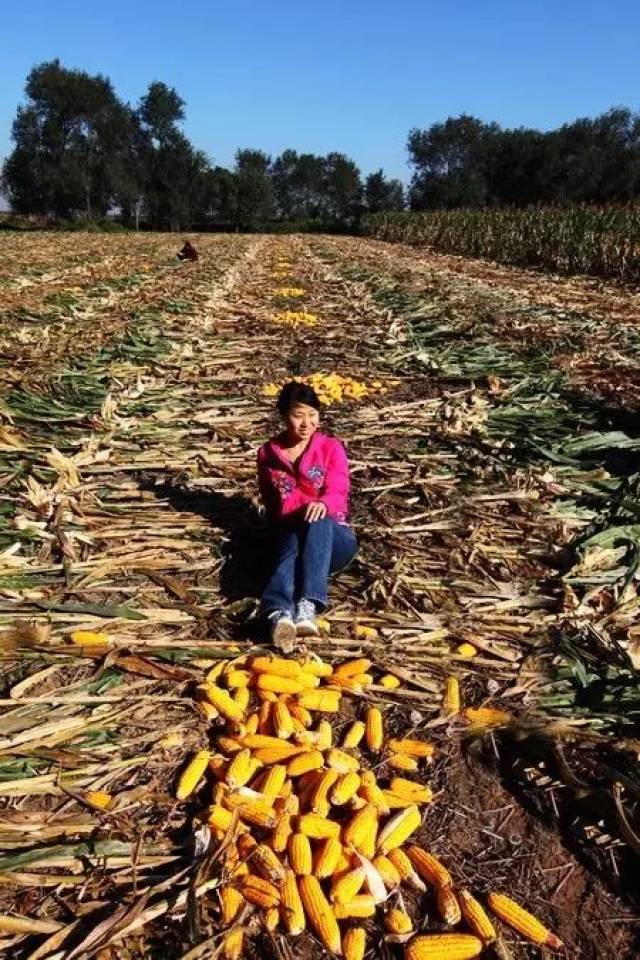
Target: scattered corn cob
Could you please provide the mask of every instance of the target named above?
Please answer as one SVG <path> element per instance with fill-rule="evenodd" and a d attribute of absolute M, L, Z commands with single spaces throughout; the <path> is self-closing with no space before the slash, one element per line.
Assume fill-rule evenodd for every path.
<path fill-rule="evenodd" d="M 397 676 L 390 674 L 384 674 L 380 679 L 380 685 L 387 689 L 393 690 L 397 689 L 401 686 L 401 682 Z"/>
<path fill-rule="evenodd" d="M 418 761 L 413 757 L 408 756 L 405 754 L 392 754 L 386 759 L 386 763 L 393 769 L 402 772 L 416 772 L 418 769 Z"/>
<path fill-rule="evenodd" d="M 186 799 L 191 795 L 202 778 L 211 758 L 211 752 L 207 750 L 199 750 L 193 757 L 181 775 L 178 784 L 176 795 L 177 799 L 182 801 Z"/>
<path fill-rule="evenodd" d="M 355 721 L 351 726 L 345 735 L 342 745 L 342 749 L 357 747 L 365 734 L 365 724 L 360 721 Z"/>
<path fill-rule="evenodd" d="M 486 707 L 474 708 L 470 707 L 463 710 L 463 714 L 464 718 L 474 725 L 483 726 L 499 726 L 509 724 L 511 720 L 511 715 L 507 712 L 497 708 Z"/>
<path fill-rule="evenodd" d="M 330 795 L 331 803 L 338 806 L 347 803 L 357 792 L 361 783 L 360 775 L 354 771 L 341 775 L 331 790 Z"/>
<path fill-rule="evenodd" d="M 467 642 L 463 642 L 455 648 L 455 652 L 457 655 L 466 659 L 470 659 L 474 657 L 478 654 L 478 649 L 472 644 Z"/>
<path fill-rule="evenodd" d="M 113 803 L 113 796 L 105 791 L 97 790 L 89 790 L 84 795 L 85 801 L 92 807 L 98 810 L 107 810 Z"/>
<path fill-rule="evenodd" d="M 339 927 L 334 913 L 322 890 L 319 880 L 313 875 L 301 876 L 298 881 L 301 898 L 307 918 L 323 944 L 329 952 L 340 955 L 341 951 L 341 940 Z"/>
<path fill-rule="evenodd" d="M 386 913 L 384 921 L 386 930 L 392 934 L 404 934 L 411 933 L 413 929 L 413 923 L 410 916 L 404 910 L 397 908 L 392 908 Z"/>
<path fill-rule="evenodd" d="M 242 957 L 244 945 L 244 932 L 241 928 L 229 931 L 224 940 L 222 953 L 225 960 L 238 960 Z"/>
<path fill-rule="evenodd" d="M 378 825 L 378 813 L 376 807 L 372 804 L 366 804 L 363 808 L 357 811 L 345 824 L 342 829 L 342 839 L 345 846 L 361 851 L 366 855 L 369 839 L 372 835 L 375 837 Z"/>
<path fill-rule="evenodd" d="M 245 902 L 244 898 L 238 889 L 230 885 L 225 885 L 220 890 L 221 912 L 222 925 L 227 926 L 235 921 Z"/>
<path fill-rule="evenodd" d="M 277 907 L 273 907 L 263 911 L 263 922 L 266 930 L 270 932 L 274 932 L 279 924 L 281 910 Z M 281 907 L 282 909 L 282 902 Z"/>
<path fill-rule="evenodd" d="M 391 891 L 400 886 L 401 880 L 400 873 L 389 857 L 382 855 L 377 855 L 371 862 L 380 875 L 387 890 Z"/>
<path fill-rule="evenodd" d="M 257 759 L 253 758 L 249 749 L 244 749 L 235 754 L 227 769 L 226 778 L 229 787 L 234 788 L 240 787 L 245 785 L 257 771 L 258 765 Z"/>
<path fill-rule="evenodd" d="M 280 894 L 278 889 L 274 884 L 255 874 L 249 874 L 240 879 L 240 891 L 247 901 L 263 908 L 267 908 L 278 906 L 280 902 Z"/>
<path fill-rule="evenodd" d="M 315 853 L 313 860 L 313 874 L 320 879 L 325 879 L 332 876 L 336 869 L 342 853 L 342 846 L 339 840 L 333 836 L 325 840 Z"/>
<path fill-rule="evenodd" d="M 454 933 L 448 934 L 436 934 L 415 936 L 406 946 L 404 956 L 406 960 L 471 960 L 479 955 L 483 948 L 482 940 L 470 935 Z"/>
<path fill-rule="evenodd" d="M 360 762 L 354 757 L 344 751 L 337 748 L 332 748 L 327 750 L 324 759 L 328 767 L 337 770 L 339 774 L 344 774 L 357 771 L 360 767 Z"/>
<path fill-rule="evenodd" d="M 299 672 L 297 677 L 287 677 L 276 674 L 261 673 L 257 676 L 256 687 L 259 692 L 266 692 L 280 694 L 286 693 L 291 694 L 302 693 L 308 686 L 299 678 L 303 675 Z"/>
<path fill-rule="evenodd" d="M 388 748 L 391 753 L 404 755 L 415 758 L 429 758 L 433 756 L 434 752 L 434 746 L 424 741 L 410 738 L 404 738 L 402 739 L 391 739 L 388 743 Z"/>
<path fill-rule="evenodd" d="M 399 848 L 389 851 L 388 858 L 399 873 L 401 880 L 420 892 L 425 892 L 426 888 L 425 884 L 416 871 L 411 861 L 405 852 Z"/>
<path fill-rule="evenodd" d="M 377 851 L 384 854 L 395 848 L 402 846 L 411 834 L 417 830 L 421 823 L 421 815 L 418 806 L 411 806 L 395 814 L 380 831 L 377 841 Z"/>
<path fill-rule="evenodd" d="M 281 885 L 281 901 L 280 908 L 283 922 L 291 936 L 297 936 L 305 930 L 306 924 L 304 908 L 298 887 L 296 876 L 293 870 L 286 870 Z"/>
<path fill-rule="evenodd" d="M 292 758 L 287 764 L 287 775 L 292 778 L 301 776 L 311 771 L 321 769 L 324 765 L 324 758 L 322 753 L 318 751 L 310 751 Z"/>
<path fill-rule="evenodd" d="M 254 753 L 254 758 L 266 766 L 274 763 L 278 764 L 284 761 L 288 761 L 299 754 L 304 752 L 304 747 L 289 743 L 288 741 L 282 741 L 276 746 L 257 748 Z"/>
<path fill-rule="evenodd" d="M 241 687 L 234 691 L 233 699 L 236 704 L 242 709 L 243 713 L 247 711 L 250 699 L 250 692 L 248 687 Z"/>
<path fill-rule="evenodd" d="M 429 803 L 433 798 L 433 794 L 430 788 L 421 784 L 399 777 L 392 777 L 389 789 L 394 793 L 408 798 L 412 798 L 415 803 Z"/>
<path fill-rule="evenodd" d="M 382 749 L 384 733 L 383 732 L 383 720 L 381 711 L 376 707 L 369 707 L 366 714 L 365 727 L 365 736 L 367 748 L 373 752 L 378 752 Z"/>
<path fill-rule="evenodd" d="M 367 672 L 371 665 L 371 660 L 364 658 L 359 658 L 346 662 L 340 665 L 333 670 L 333 677 L 348 677 Z"/>
<path fill-rule="evenodd" d="M 311 792 L 310 801 L 310 811 L 325 816 L 328 814 L 330 805 L 328 798 L 329 791 L 332 791 L 340 776 L 337 770 L 333 769 L 327 769 L 322 775 L 317 784 Z"/>
<path fill-rule="evenodd" d="M 526 938 L 532 942 L 556 950 L 561 949 L 563 945 L 561 940 L 544 926 L 538 919 L 509 897 L 500 893 L 490 893 L 487 899 L 488 906 L 494 914 Z"/>
<path fill-rule="evenodd" d="M 273 705 L 272 712 L 272 722 L 276 736 L 283 739 L 288 739 L 293 733 L 293 719 L 286 704 L 282 701 L 278 701 Z"/>
<path fill-rule="evenodd" d="M 358 894 L 364 883 L 366 875 L 365 870 L 361 867 L 357 867 L 346 872 L 340 875 L 335 875 L 330 888 L 329 899 L 334 903 L 345 903 L 349 901 Z"/>
<path fill-rule="evenodd" d="M 204 691 L 207 698 L 223 717 L 232 721 L 241 721 L 244 716 L 244 711 L 242 707 L 234 701 L 229 692 L 221 688 L 214 684 L 208 684 Z"/>
<path fill-rule="evenodd" d="M 457 714 L 460 710 L 460 695 L 459 682 L 456 677 L 451 676 L 446 678 L 445 684 L 445 688 L 442 707 L 444 711 L 449 714 Z"/>
<path fill-rule="evenodd" d="M 480 902 L 472 896 L 470 892 L 466 890 L 461 890 L 458 894 L 458 899 L 462 915 L 470 931 L 486 945 L 492 943 L 496 938 L 496 931 L 491 921 Z"/>
<path fill-rule="evenodd" d="M 298 703 L 306 709 L 314 711 L 334 713 L 338 712 L 340 704 L 341 693 L 336 690 L 317 689 L 319 690 L 308 690 L 298 696 Z"/>
<path fill-rule="evenodd" d="M 406 853 L 419 876 L 435 887 L 451 886 L 452 880 L 450 873 L 444 865 L 433 855 L 419 846 L 415 845 L 411 845 L 407 849 Z"/>
<path fill-rule="evenodd" d="M 340 834 L 340 824 L 315 814 L 308 813 L 300 816 L 298 822 L 298 828 L 301 833 L 312 839 L 327 839 L 332 837 L 337 838 Z"/>
<path fill-rule="evenodd" d="M 344 903 L 335 903 L 334 908 L 334 912 L 336 919 L 340 920 L 353 918 L 364 919 L 374 916 L 377 904 L 375 898 L 368 894 L 361 894 Z"/>
<path fill-rule="evenodd" d="M 299 833 L 294 833 L 289 839 L 287 850 L 291 867 L 296 875 L 309 875 L 312 871 L 312 852 L 309 838 L 303 834 Z"/>
<path fill-rule="evenodd" d="M 232 669 L 224 674 L 224 682 L 229 690 L 248 686 L 251 676 L 249 671 L 238 669 Z"/>
<path fill-rule="evenodd" d="M 271 847 L 277 853 L 282 853 L 286 850 L 289 838 L 292 833 L 292 817 L 295 813 L 299 804 L 298 799 L 291 795 L 285 802 L 282 809 L 278 812 L 276 823 L 271 838 Z"/>
<path fill-rule="evenodd" d="M 273 764 L 261 777 L 259 787 L 257 787 L 263 795 L 268 798 L 275 798 L 281 791 L 284 785 L 287 775 L 286 766 L 279 764 Z"/>
<path fill-rule="evenodd" d="M 251 670 L 258 673 L 263 673 L 276 675 L 284 677 L 296 678 L 300 675 L 301 669 L 300 664 L 296 661 L 283 658 L 263 656 L 255 656 L 250 662 Z"/>
<path fill-rule="evenodd" d="M 318 725 L 316 733 L 316 744 L 319 750 L 327 750 L 332 747 L 333 733 L 332 728 L 329 722 L 323 719 Z"/>
<path fill-rule="evenodd" d="M 373 804 L 376 808 L 379 816 L 386 816 L 390 811 L 384 792 L 377 784 L 375 776 L 372 771 L 368 770 L 361 773 L 361 782 L 359 790 L 359 795 L 369 803 Z"/>
<path fill-rule="evenodd" d="M 459 924 L 462 918 L 460 906 L 456 895 L 450 886 L 439 886 L 436 892 L 436 903 L 439 915 L 442 921 L 449 926 L 455 926 Z"/>
<path fill-rule="evenodd" d="M 365 930 L 361 927 L 350 927 L 343 936 L 342 943 L 342 953 L 345 960 L 363 960 L 366 947 L 366 935 Z"/>

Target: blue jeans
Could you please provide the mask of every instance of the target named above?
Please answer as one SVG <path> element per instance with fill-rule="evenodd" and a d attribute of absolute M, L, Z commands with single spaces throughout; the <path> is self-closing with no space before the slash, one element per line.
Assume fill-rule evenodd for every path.
<path fill-rule="evenodd" d="M 357 551 L 357 539 L 352 529 L 328 517 L 312 522 L 300 521 L 284 530 L 277 542 L 274 569 L 262 598 L 262 610 L 265 615 L 275 610 L 282 610 L 292 614 L 296 602 L 303 598 L 313 601 L 319 611 L 327 607 L 327 590 L 329 574 L 343 570 L 353 559 Z"/>

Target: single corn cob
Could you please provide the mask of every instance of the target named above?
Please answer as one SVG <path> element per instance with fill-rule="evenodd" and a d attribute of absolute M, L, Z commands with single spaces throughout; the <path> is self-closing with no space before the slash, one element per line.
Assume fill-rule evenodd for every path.
<path fill-rule="evenodd" d="M 313 813 L 309 813 L 299 816 L 298 827 L 299 831 L 312 839 L 327 839 L 332 837 L 337 838 L 340 834 L 340 824 Z"/>
<path fill-rule="evenodd" d="M 359 695 L 363 694 L 364 690 L 363 684 L 358 680 L 356 676 L 334 676 L 327 681 L 328 685 L 323 689 L 330 691 L 342 692 L 347 691 Z"/>
<path fill-rule="evenodd" d="M 482 941 L 472 935 L 453 933 L 422 935 L 414 937 L 406 946 L 404 956 L 405 960 L 471 960 L 479 955 L 483 948 Z"/>
<path fill-rule="evenodd" d="M 226 927 L 235 921 L 245 902 L 244 898 L 240 892 L 234 886 L 226 885 L 220 889 L 221 914 L 222 924 Z"/>
<path fill-rule="evenodd" d="M 317 736 L 316 742 L 318 749 L 323 751 L 330 749 L 332 745 L 333 731 L 331 725 L 328 721 L 322 719 L 319 723 L 316 730 Z"/>
<path fill-rule="evenodd" d="M 380 816 L 385 816 L 389 813 L 390 809 L 382 789 L 378 786 L 375 776 L 371 770 L 361 772 L 361 785 L 359 789 L 359 795 L 367 801 L 375 806 Z"/>
<path fill-rule="evenodd" d="M 436 888 L 450 886 L 452 885 L 452 879 L 450 874 L 446 867 L 433 855 L 418 845 L 411 845 L 407 848 L 406 852 L 414 868 L 419 875 L 430 884 Z"/>
<path fill-rule="evenodd" d="M 99 810 L 107 810 L 113 803 L 113 799 L 112 795 L 105 791 L 97 790 L 88 790 L 84 795 L 85 800 L 92 808 Z"/>
<path fill-rule="evenodd" d="M 390 674 L 384 674 L 380 679 L 380 685 L 387 689 L 393 690 L 397 689 L 402 685 L 400 680 L 397 676 Z"/>
<path fill-rule="evenodd" d="M 341 954 L 341 939 L 339 927 L 334 913 L 323 892 L 318 879 L 314 875 L 302 876 L 298 879 L 299 890 L 306 915 L 310 924 L 327 950 L 337 955 Z"/>
<path fill-rule="evenodd" d="M 227 665 L 227 661 L 225 659 L 221 659 L 208 671 L 205 678 L 206 682 L 210 684 L 215 683 L 222 673 Z"/>
<path fill-rule="evenodd" d="M 430 788 L 401 777 L 392 777 L 390 784 L 390 790 L 394 793 L 408 798 L 412 798 L 415 803 L 429 803 L 433 798 L 433 794 Z"/>
<path fill-rule="evenodd" d="M 235 692 L 233 696 L 234 702 L 242 709 L 243 713 L 247 711 L 250 699 L 250 692 L 248 687 L 240 687 Z"/>
<path fill-rule="evenodd" d="M 382 749 L 384 735 L 383 730 L 383 719 L 381 711 L 376 707 L 369 707 L 366 714 L 365 721 L 366 730 L 365 733 L 366 744 L 368 749 L 373 752 L 378 752 Z"/>
<path fill-rule="evenodd" d="M 332 790 L 340 775 L 335 769 L 329 769 L 324 771 L 316 786 L 312 789 L 310 797 L 310 811 L 325 816 L 328 814 L 330 805 L 328 798 L 329 791 Z"/>
<path fill-rule="evenodd" d="M 461 909 L 456 895 L 450 886 L 439 886 L 436 892 L 436 901 L 438 912 L 442 921 L 449 926 L 455 926 L 459 924 L 462 918 Z"/>
<path fill-rule="evenodd" d="M 388 789 L 384 789 L 382 791 L 388 811 L 394 810 L 403 809 L 413 805 L 417 802 L 415 798 L 400 795 Z"/>
<path fill-rule="evenodd" d="M 277 797 L 285 784 L 286 776 L 286 766 L 279 764 L 273 764 L 261 777 L 259 790 L 264 796 L 271 799 Z"/>
<path fill-rule="evenodd" d="M 299 696 L 298 703 L 304 708 L 312 711 L 334 713 L 338 712 L 340 705 L 341 693 L 338 691 L 321 689 L 306 691 Z"/>
<path fill-rule="evenodd" d="M 386 759 L 386 763 L 393 769 L 402 772 L 416 772 L 418 769 L 418 759 L 402 754 L 396 754 L 394 753 Z"/>
<path fill-rule="evenodd" d="M 263 802 L 251 801 L 244 798 L 242 802 L 237 805 L 238 812 L 240 819 L 244 822 L 263 829 L 269 829 L 274 827 L 277 819 L 272 808 L 268 806 Z M 229 804 L 228 796 L 224 801 Z"/>
<path fill-rule="evenodd" d="M 489 894 L 487 901 L 489 907 L 493 913 L 531 942 L 556 950 L 561 949 L 563 945 L 561 940 L 544 926 L 538 919 L 509 897 L 503 894 L 494 892 Z"/>
<path fill-rule="evenodd" d="M 254 751 L 254 758 L 265 765 L 278 764 L 290 760 L 300 754 L 305 752 L 305 748 L 291 743 L 287 741 L 280 741 L 277 746 L 256 748 Z"/>
<path fill-rule="evenodd" d="M 285 677 L 275 674 L 262 673 L 257 675 L 255 684 L 258 692 L 265 692 L 279 694 L 285 693 L 292 694 L 300 693 L 307 689 L 307 685 L 299 677 Z"/>
<path fill-rule="evenodd" d="M 422 819 L 419 808 L 415 805 L 395 813 L 380 831 L 377 841 L 377 851 L 386 855 L 390 850 L 403 845 L 411 834 L 419 828 Z"/>
<path fill-rule="evenodd" d="M 260 706 L 258 713 L 259 718 L 258 729 L 258 734 L 263 735 L 269 735 L 273 729 L 271 721 L 271 716 L 272 704 L 268 701 L 263 701 Z"/>
<path fill-rule="evenodd" d="M 305 729 L 309 728 L 313 722 L 313 718 L 311 713 L 300 705 L 297 701 L 293 700 L 287 701 L 287 706 L 292 717 L 293 718 L 301 723 Z"/>
<path fill-rule="evenodd" d="M 349 748 L 354 748 L 358 746 L 365 733 L 365 724 L 361 721 L 355 721 L 350 727 L 345 735 L 342 745 L 342 749 Z"/>
<path fill-rule="evenodd" d="M 317 850 L 313 858 L 313 874 L 320 879 L 325 879 L 333 875 L 341 856 L 342 850 L 342 846 L 339 840 L 334 837 L 326 839 Z"/>
<path fill-rule="evenodd" d="M 461 890 L 458 895 L 458 899 L 462 915 L 472 934 L 479 938 L 486 945 L 492 943 L 496 938 L 496 931 L 489 917 L 480 902 L 467 890 Z"/>
<path fill-rule="evenodd" d="M 256 695 L 258 699 L 261 703 L 269 703 L 271 707 L 279 698 L 279 694 L 273 691 L 268 690 L 264 689 L 256 689 Z"/>
<path fill-rule="evenodd" d="M 336 875 L 332 882 L 329 895 L 329 899 L 334 903 L 346 903 L 353 899 L 360 891 L 364 883 L 366 876 L 364 868 L 358 867 L 340 875 Z"/>
<path fill-rule="evenodd" d="M 473 724 L 483 726 L 499 726 L 509 724 L 511 720 L 511 715 L 507 712 L 498 708 L 484 707 L 476 708 L 468 707 L 463 712 L 464 718 Z"/>
<path fill-rule="evenodd" d="M 400 886 L 401 880 L 400 874 L 396 867 L 392 862 L 389 857 L 382 855 L 377 855 L 372 862 L 374 868 L 378 871 L 387 890 L 391 891 Z"/>
<path fill-rule="evenodd" d="M 205 694 L 207 698 L 223 717 L 232 721 L 242 721 L 245 712 L 241 706 L 234 701 L 229 692 L 221 688 L 214 684 L 210 684 L 205 687 Z"/>
<path fill-rule="evenodd" d="M 374 680 L 373 676 L 369 673 L 361 673 L 355 675 L 353 679 L 357 682 L 362 686 L 365 687 L 369 686 L 373 684 Z"/>
<path fill-rule="evenodd" d="M 240 960 L 243 954 L 244 942 L 244 933 L 242 928 L 231 930 L 226 936 L 224 940 L 222 954 L 225 960 Z"/>
<path fill-rule="evenodd" d="M 360 775 L 354 771 L 352 771 L 339 777 L 329 794 L 331 803 L 338 806 L 347 803 L 357 792 L 361 783 Z"/>
<path fill-rule="evenodd" d="M 250 675 L 249 671 L 238 669 L 233 669 L 225 673 L 224 677 L 224 681 L 228 689 L 231 690 L 248 686 L 250 679 Z"/>
<path fill-rule="evenodd" d="M 302 753 L 288 761 L 287 766 L 287 775 L 292 778 L 298 777 L 312 771 L 321 769 L 324 765 L 324 758 L 322 753 L 318 751 L 310 751 L 305 753 Z"/>
<path fill-rule="evenodd" d="M 342 830 L 342 837 L 344 845 L 357 850 L 367 856 L 366 850 L 370 849 L 370 838 L 376 836 L 378 825 L 378 813 L 376 807 L 372 804 L 366 804 L 363 808 L 357 811 L 345 824 Z"/>
<path fill-rule="evenodd" d="M 371 661 L 366 658 L 359 658 L 345 662 L 333 669 L 333 677 L 348 677 L 367 672 L 371 665 Z"/>
<path fill-rule="evenodd" d="M 296 794 L 299 798 L 302 813 L 310 812 L 311 801 L 316 788 L 324 776 L 324 769 L 317 769 L 304 774 L 296 781 Z"/>
<path fill-rule="evenodd" d="M 209 750 L 198 750 L 182 773 L 177 786 L 176 796 L 178 800 L 185 800 L 191 795 L 200 781 L 204 773 L 207 768 L 212 755 Z"/>
<path fill-rule="evenodd" d="M 278 798 L 282 798 L 291 797 L 293 790 L 293 783 L 291 779 L 286 779 L 281 789 L 278 794 Z"/>
<path fill-rule="evenodd" d="M 363 960 L 366 947 L 366 933 L 363 927 L 349 927 L 343 936 L 342 943 L 342 951 L 344 960 Z"/>
<path fill-rule="evenodd" d="M 378 637 L 378 631 L 374 628 L 360 624 L 356 624 L 354 631 L 354 635 L 360 639 L 374 639 Z"/>
<path fill-rule="evenodd" d="M 255 734 L 258 730 L 259 722 L 259 713 L 255 712 L 248 717 L 245 726 L 245 730 L 247 735 Z"/>
<path fill-rule="evenodd" d="M 404 910 L 397 908 L 391 908 L 385 915 L 384 922 L 386 930 L 392 934 L 404 934 L 411 933 L 413 929 L 413 923 L 410 916 Z"/>
<path fill-rule="evenodd" d="M 282 907 L 282 902 L 281 904 L 281 908 L 275 907 L 269 908 L 263 912 L 263 921 L 265 929 L 270 932 L 274 932 L 279 924 L 280 918 L 280 914 Z"/>
<path fill-rule="evenodd" d="M 228 830 L 231 825 L 233 818 L 233 813 L 221 806 L 214 804 L 209 808 L 208 815 L 208 823 L 213 829 L 224 831 Z"/>
<path fill-rule="evenodd" d="M 267 844 L 261 843 L 256 845 L 250 854 L 250 858 L 252 867 L 258 874 L 274 884 L 280 883 L 284 876 L 284 868 L 275 852 Z M 241 838 L 239 838 L 239 847 L 240 843 Z"/>
<path fill-rule="evenodd" d="M 457 714 L 460 710 L 460 695 L 459 682 L 456 677 L 451 676 L 446 678 L 445 687 L 442 706 L 444 711 L 449 714 Z"/>
<path fill-rule="evenodd" d="M 344 751 L 337 748 L 331 748 L 325 752 L 325 761 L 328 767 L 338 771 L 339 774 L 345 774 L 349 772 L 354 772 L 360 769 L 360 764 L 359 760 Z"/>
<path fill-rule="evenodd" d="M 240 891 L 247 901 L 261 907 L 267 909 L 271 907 L 278 906 L 280 902 L 280 894 L 278 889 L 274 884 L 255 874 L 248 874 L 239 881 L 240 887 Z"/>
<path fill-rule="evenodd" d="M 329 664 L 320 660 L 308 660 L 300 665 L 302 671 L 310 673 L 313 675 L 321 678 L 325 678 L 331 676 L 333 672 L 333 667 Z"/>
<path fill-rule="evenodd" d="M 366 894 L 361 894 L 344 903 L 336 903 L 334 906 L 334 912 L 336 919 L 340 920 L 352 918 L 364 919 L 374 916 L 377 904 L 373 896 Z"/>
<path fill-rule="evenodd" d="M 294 815 L 298 807 L 299 803 L 296 797 L 290 796 L 284 803 L 282 808 L 278 813 L 275 827 L 271 836 L 271 847 L 277 853 L 283 853 L 287 848 L 288 841 L 292 833 L 292 815 Z"/>
<path fill-rule="evenodd" d="M 283 922 L 289 934 L 296 937 L 305 930 L 306 925 L 305 914 L 294 870 L 286 870 L 281 885 L 281 903 L 280 907 Z"/>
<path fill-rule="evenodd" d="M 250 749 L 243 749 L 234 756 L 227 769 L 226 780 L 230 788 L 237 788 L 245 785 L 256 772 L 259 766 L 258 762 L 251 754 Z"/>
<path fill-rule="evenodd" d="M 336 875 L 340 876 L 351 869 L 353 864 L 352 852 L 346 850 L 343 845 L 341 855 L 336 868 Z"/>
<path fill-rule="evenodd" d="M 275 675 L 292 678 L 297 678 L 301 671 L 300 664 L 296 661 L 283 658 L 262 656 L 257 656 L 251 659 L 250 664 L 251 670 L 255 672 Z"/>
<path fill-rule="evenodd" d="M 217 744 L 220 750 L 229 756 L 240 752 L 243 748 L 243 745 L 239 738 L 220 735 L 217 740 Z"/>
<path fill-rule="evenodd" d="M 293 833 L 289 839 L 287 848 L 290 866 L 296 875 L 309 875 L 312 871 L 313 865 L 311 845 L 308 837 L 301 833 Z"/>
<path fill-rule="evenodd" d="M 474 657 L 478 654 L 478 650 L 472 643 L 464 642 L 455 647 L 455 653 L 459 656 L 465 659 L 470 659 Z"/>
<path fill-rule="evenodd" d="M 414 889 L 420 892 L 426 892 L 426 886 L 416 871 L 406 853 L 402 849 L 398 848 L 389 852 L 388 858 L 396 869 L 401 877 L 401 881 L 406 883 Z"/>
<path fill-rule="evenodd" d="M 429 758 L 433 756 L 434 752 L 434 746 L 430 743 L 416 739 L 407 738 L 401 739 L 391 739 L 388 743 L 388 748 L 392 753 L 404 755 L 415 758 Z"/>

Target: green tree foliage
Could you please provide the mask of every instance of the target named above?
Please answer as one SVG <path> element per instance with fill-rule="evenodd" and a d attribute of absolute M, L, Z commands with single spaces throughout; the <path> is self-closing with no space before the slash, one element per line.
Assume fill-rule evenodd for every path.
<path fill-rule="evenodd" d="M 364 189 L 364 200 L 367 212 L 372 213 L 403 210 L 404 206 L 404 189 L 402 183 L 396 179 L 386 179 L 382 168 L 369 175 L 366 179 Z"/>
<path fill-rule="evenodd" d="M 270 174 L 271 158 L 260 150 L 244 149 L 237 151 L 235 159 L 235 170 L 237 181 L 237 223 L 244 229 L 252 229 L 272 218 L 274 210 L 273 186 Z"/>

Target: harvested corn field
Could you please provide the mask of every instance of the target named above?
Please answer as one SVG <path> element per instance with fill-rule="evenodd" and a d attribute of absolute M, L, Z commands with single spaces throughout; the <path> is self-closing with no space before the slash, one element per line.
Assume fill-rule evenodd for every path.
<path fill-rule="evenodd" d="M 0 948 L 14 958 L 180 958 L 343 955 L 397 958 L 499 957 L 631 958 L 638 955 L 638 717 L 640 506 L 638 403 L 640 297 L 587 280 L 566 280 L 369 241 L 323 237 L 197 236 L 198 263 L 178 263 L 175 235 L 108 236 L 39 234 L 0 237 L 0 641 L 3 696 L 0 720 Z M 275 426 L 272 403 L 279 385 L 295 377 L 312 382 L 325 405 L 326 424 L 347 442 L 352 466 L 354 522 L 362 545 L 356 562 L 335 580 L 321 638 L 275 669 L 255 615 L 270 545 L 254 482 L 256 448 Z"/>

